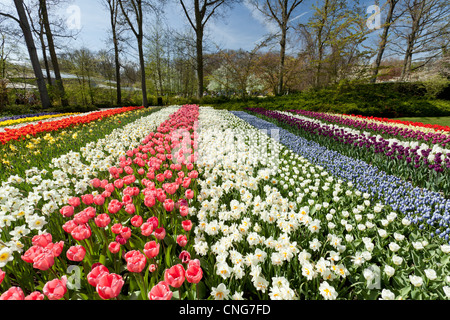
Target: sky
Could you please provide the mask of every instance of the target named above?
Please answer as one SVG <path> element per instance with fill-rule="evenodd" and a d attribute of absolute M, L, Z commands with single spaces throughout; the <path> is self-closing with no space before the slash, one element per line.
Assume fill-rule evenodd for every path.
<path fill-rule="evenodd" d="M 207 25 L 207 30 L 213 35 L 212 39 L 214 43 L 221 47 L 232 49 L 239 49 L 250 50 L 254 48 L 256 42 L 269 32 L 273 32 L 277 30 L 277 26 L 272 23 L 265 22 L 262 14 L 253 9 L 245 0 L 243 3 L 236 5 L 231 9 L 226 12 L 226 16 L 222 19 L 210 20 Z M 79 36 L 76 42 L 78 45 L 85 46 L 95 49 L 101 49 L 105 44 L 109 30 L 109 13 L 102 5 L 100 0 L 73 0 L 71 4 L 64 8 L 60 9 L 61 13 L 67 16 L 69 24 L 72 24 L 76 28 L 81 27 Z M 178 1 L 169 0 L 169 5 L 165 7 L 165 13 L 166 23 L 175 29 L 182 30 L 190 27 L 181 7 Z M 305 0 L 305 4 L 311 0 Z M 301 13 L 301 7 L 298 11 Z"/>
<path fill-rule="evenodd" d="M 207 25 L 207 31 L 210 35 L 209 39 L 212 43 L 211 49 L 217 47 L 224 49 L 243 49 L 249 51 L 253 49 L 256 43 L 262 40 L 266 34 L 278 32 L 278 26 L 273 22 L 267 21 L 261 12 L 252 7 L 247 0 L 243 0 L 241 4 L 236 4 L 232 9 L 228 10 L 223 18 L 210 20 Z M 94 51 L 112 47 L 108 42 L 110 30 L 109 12 L 100 0 L 69 0 L 58 9 L 58 15 L 66 20 L 66 26 L 79 32 L 76 40 L 71 40 L 66 44 L 72 48 L 86 47 Z M 168 5 L 164 8 L 166 23 L 177 30 L 191 28 L 178 0 L 168 0 Z M 311 5 L 321 1 L 318 0 L 304 0 L 294 12 L 291 19 L 291 24 L 305 23 L 312 14 Z M 375 3 L 375 0 L 362 0 L 362 6 L 367 7 Z M 153 18 L 149 15 L 145 24 L 150 25 Z M 12 0 L 0 0 L 0 4 L 12 3 Z"/>

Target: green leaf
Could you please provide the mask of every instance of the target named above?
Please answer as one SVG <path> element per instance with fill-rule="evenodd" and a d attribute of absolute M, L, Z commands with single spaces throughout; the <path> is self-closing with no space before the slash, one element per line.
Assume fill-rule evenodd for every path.
<path fill-rule="evenodd" d="M 172 245 L 169 245 L 166 250 L 165 257 L 166 266 L 170 267 L 172 265 L 171 260 L 172 256 L 171 258 L 171 254 L 170 252 L 172 248 Z"/>

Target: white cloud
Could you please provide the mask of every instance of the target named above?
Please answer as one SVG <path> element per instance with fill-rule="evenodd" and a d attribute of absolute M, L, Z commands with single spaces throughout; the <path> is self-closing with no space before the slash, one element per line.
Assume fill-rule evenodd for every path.
<path fill-rule="evenodd" d="M 271 34 L 275 34 L 279 32 L 279 27 L 276 23 L 276 22 L 272 21 L 254 6 L 251 4 L 249 0 L 244 0 L 243 3 L 246 8 L 250 11 L 253 18 L 265 27 L 266 30 Z"/>

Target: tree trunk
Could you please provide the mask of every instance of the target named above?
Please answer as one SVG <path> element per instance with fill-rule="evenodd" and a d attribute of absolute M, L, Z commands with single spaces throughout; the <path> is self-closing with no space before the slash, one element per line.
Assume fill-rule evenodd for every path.
<path fill-rule="evenodd" d="M 51 105 L 46 86 L 36 49 L 27 16 L 23 4 L 23 0 L 13 0 L 19 17 L 20 25 L 22 31 L 24 36 L 29 54 L 32 65 L 36 79 L 41 101 L 42 107 L 45 108 L 49 108 Z"/>
<path fill-rule="evenodd" d="M 140 33 L 141 35 L 138 39 L 139 60 L 140 64 L 141 74 L 141 85 L 143 100 L 143 105 L 144 107 L 148 107 L 147 93 L 146 88 L 146 81 L 145 68 L 145 64 L 143 48 L 143 44 L 142 33 Z"/>
<path fill-rule="evenodd" d="M 60 95 L 61 101 L 62 106 L 68 106 L 68 101 L 66 97 L 61 75 L 58 61 L 53 40 L 53 37 L 49 22 L 47 8 L 46 4 L 46 0 L 40 0 L 40 6 L 42 17 L 42 21 L 44 26 L 47 39 L 48 48 L 50 55 L 55 76 L 55 83 Z"/>
<path fill-rule="evenodd" d="M 40 28 L 39 39 L 41 44 L 42 52 L 43 59 L 47 77 L 47 81 L 50 86 L 52 85 L 52 81 L 50 69 L 47 56 L 45 40 L 44 39 L 44 34 L 43 25 L 41 21 L 40 22 Z"/>
<path fill-rule="evenodd" d="M 280 60 L 279 69 L 278 90 L 278 94 L 283 94 L 284 76 L 285 55 L 286 47 L 286 40 L 287 26 L 283 26 L 282 30 L 282 34 L 280 44 Z"/>
<path fill-rule="evenodd" d="M 116 94 L 116 103 L 119 107 L 122 105 L 121 82 L 120 68 L 119 49 L 117 34 L 116 27 L 118 10 L 117 1 L 113 3 L 109 3 L 110 15 L 110 19 L 112 31 L 115 59 L 115 67 L 116 89 L 117 87 Z"/>
<path fill-rule="evenodd" d="M 380 66 L 387 42 L 387 39 L 390 26 L 392 22 L 392 19 L 395 6 L 398 1 L 392 0 L 390 0 L 389 3 L 390 6 L 388 14 L 386 18 L 384 28 L 382 33 L 378 52 L 374 67 L 372 74 L 372 78 L 370 80 L 371 83 L 376 83 L 377 78 L 379 71 Z"/>
<path fill-rule="evenodd" d="M 196 47 L 197 55 L 196 53 L 197 59 L 197 73 L 198 81 L 197 94 L 198 98 L 202 98 L 203 96 L 204 79 L 204 74 L 203 53 L 203 32 L 204 31 L 199 28 L 197 32 Z"/>

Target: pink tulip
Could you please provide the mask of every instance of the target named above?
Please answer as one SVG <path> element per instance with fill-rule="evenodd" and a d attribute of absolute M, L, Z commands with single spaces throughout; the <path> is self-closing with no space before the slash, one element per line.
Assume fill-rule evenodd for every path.
<path fill-rule="evenodd" d="M 117 242 L 111 242 L 108 247 L 109 251 L 114 254 L 120 251 L 120 244 Z"/>
<path fill-rule="evenodd" d="M 164 207 L 166 211 L 170 212 L 174 209 L 174 205 L 175 205 L 173 201 L 174 200 L 168 199 L 166 199 L 163 204 Z"/>
<path fill-rule="evenodd" d="M 142 235 L 146 236 L 150 236 L 152 234 L 153 230 L 153 224 L 148 222 L 145 222 L 140 226 L 141 232 Z"/>
<path fill-rule="evenodd" d="M 52 280 L 48 282 L 44 285 L 43 292 L 50 300 L 58 300 L 64 297 L 64 296 L 67 291 L 66 282 L 67 284 L 67 277 L 62 275 L 61 280 L 57 279 Z"/>
<path fill-rule="evenodd" d="M 5 277 L 6 273 L 0 269 L 0 284 L 1 284 Z"/>
<path fill-rule="evenodd" d="M 183 283 L 185 279 L 185 270 L 182 264 L 178 264 L 173 266 L 169 269 L 166 269 L 165 272 L 164 277 L 164 281 L 171 286 L 175 288 L 179 288 Z"/>
<path fill-rule="evenodd" d="M 95 178 L 90 181 L 91 185 L 95 188 L 99 188 L 101 186 L 101 182 L 100 179 L 96 178 Z"/>
<path fill-rule="evenodd" d="M 72 230 L 71 234 L 74 239 L 78 241 L 81 241 L 86 239 L 90 237 L 91 235 L 91 230 L 88 225 L 82 224 L 77 226 Z"/>
<path fill-rule="evenodd" d="M 153 224 L 153 228 L 156 229 L 158 227 L 159 223 L 159 221 L 157 217 L 153 216 L 154 217 L 149 217 L 151 218 L 147 219 L 147 222 L 149 222 Z"/>
<path fill-rule="evenodd" d="M 190 257 L 191 257 L 189 252 L 184 250 L 180 253 L 179 258 L 182 262 L 183 263 L 188 263 L 190 261 Z"/>
<path fill-rule="evenodd" d="M 139 227 L 143 224 L 143 218 L 141 216 L 137 215 L 135 215 L 135 217 L 134 215 L 130 221 L 133 226 L 138 228 Z"/>
<path fill-rule="evenodd" d="M 21 288 L 19 287 L 11 287 L 0 296 L 0 300 L 24 300 L 25 297 L 23 292 Z"/>
<path fill-rule="evenodd" d="M 62 227 L 65 232 L 70 233 L 77 227 L 77 224 L 72 220 L 70 220 L 66 222 Z"/>
<path fill-rule="evenodd" d="M 171 300 L 173 294 L 169 287 L 169 286 L 166 282 L 162 281 L 161 281 L 151 289 L 148 295 L 150 301 L 151 300 Z"/>
<path fill-rule="evenodd" d="M 54 264 L 54 258 L 55 258 L 52 251 L 45 248 L 42 252 L 33 259 L 33 267 L 40 270 L 45 271 L 52 267 Z"/>
<path fill-rule="evenodd" d="M 123 226 L 121 225 L 123 224 L 118 223 L 114 224 L 111 228 L 111 232 L 115 234 L 120 234 L 120 231 L 121 233 Z"/>
<path fill-rule="evenodd" d="M 69 260 L 74 261 L 82 261 L 84 258 L 86 253 L 86 249 L 83 246 L 79 245 L 74 245 L 76 246 L 72 246 L 67 250 L 66 255 Z"/>
<path fill-rule="evenodd" d="M 85 211 L 83 211 L 74 215 L 73 220 L 77 225 L 84 224 L 85 224 L 89 221 L 89 217 Z"/>
<path fill-rule="evenodd" d="M 135 213 L 136 209 L 134 204 L 130 203 L 131 204 L 127 204 L 125 207 L 125 211 L 129 214 L 130 214 L 130 215 Z"/>
<path fill-rule="evenodd" d="M 192 224 L 191 220 L 185 220 L 180 224 L 182 224 L 182 228 L 187 232 L 191 230 L 192 228 Z"/>
<path fill-rule="evenodd" d="M 154 241 L 149 241 L 151 242 L 147 242 L 144 247 L 144 253 L 147 257 L 151 259 L 155 257 L 159 254 L 160 244 L 158 244 Z"/>
<path fill-rule="evenodd" d="M 28 263 L 33 263 L 34 259 L 44 251 L 44 248 L 40 246 L 33 246 L 29 248 L 21 257 L 22 260 Z"/>
<path fill-rule="evenodd" d="M 48 244 L 52 242 L 52 235 L 49 233 L 46 233 L 42 234 L 33 236 L 32 240 L 32 244 L 36 246 L 46 247 Z"/>
<path fill-rule="evenodd" d="M 94 197 L 93 196 L 92 194 L 85 194 L 87 195 L 82 195 L 81 198 L 83 203 L 87 205 L 91 205 L 93 202 Z"/>
<path fill-rule="evenodd" d="M 182 247 L 185 247 L 187 243 L 187 237 L 184 235 L 178 235 L 176 240 L 178 245 Z"/>
<path fill-rule="evenodd" d="M 24 298 L 24 300 L 44 300 L 45 296 L 41 292 L 37 291 L 35 291 L 31 293 Z"/>
<path fill-rule="evenodd" d="M 101 264 L 99 264 L 91 269 L 87 276 L 88 283 L 93 286 L 96 287 L 99 277 L 104 273 L 108 274 L 109 272 L 108 268 L 105 266 Z"/>
<path fill-rule="evenodd" d="M 97 282 L 96 289 L 97 292 L 102 299 L 110 299 L 115 298 L 119 295 L 124 284 L 124 280 L 120 275 L 112 273 L 112 274 L 108 273 L 104 273 L 100 275 L 100 276 Z"/>
<path fill-rule="evenodd" d="M 123 227 L 121 231 L 120 230 L 120 235 L 126 240 L 128 240 L 131 236 L 131 229 L 128 227 Z"/>
<path fill-rule="evenodd" d="M 191 189 L 187 189 L 185 192 L 185 197 L 188 199 L 192 199 L 194 197 L 194 193 Z"/>
<path fill-rule="evenodd" d="M 127 252 L 124 257 L 127 263 L 127 267 L 128 271 L 132 272 L 137 273 L 141 272 L 145 267 L 147 261 L 145 255 L 140 252 L 140 251 L 136 250 L 132 250 L 132 251 Z"/>
<path fill-rule="evenodd" d="M 100 228 L 105 228 L 111 221 L 111 220 L 108 214 L 104 213 L 100 214 L 94 219 L 95 224 Z"/>
<path fill-rule="evenodd" d="M 154 232 L 155 237 L 159 240 L 163 240 L 165 238 L 166 234 L 166 232 L 164 228 L 162 227 L 160 228 L 158 228 L 154 230 L 155 234 Z"/>
<path fill-rule="evenodd" d="M 199 283 L 202 278 L 203 274 L 203 272 L 197 259 L 192 261 L 190 261 L 186 270 L 186 280 L 190 283 Z"/>
<path fill-rule="evenodd" d="M 100 206 L 102 206 L 103 205 L 105 201 L 105 197 L 101 195 L 96 195 L 93 200 L 94 204 Z"/>
<path fill-rule="evenodd" d="M 69 206 L 65 206 L 60 209 L 60 212 L 62 216 L 67 217 L 71 217 L 74 213 L 74 208 L 76 207 L 72 206 L 68 205 Z"/>
<path fill-rule="evenodd" d="M 49 243 L 45 248 L 53 253 L 54 257 L 58 257 L 62 252 L 64 245 L 64 241 L 60 241 L 56 243 Z"/>
<path fill-rule="evenodd" d="M 180 214 L 182 217 L 186 217 L 188 215 L 189 211 L 189 207 L 185 206 L 180 206 Z"/>
<path fill-rule="evenodd" d="M 68 200 L 68 204 L 74 207 L 76 207 L 80 205 L 81 203 L 80 198 L 78 197 L 73 197 Z"/>

